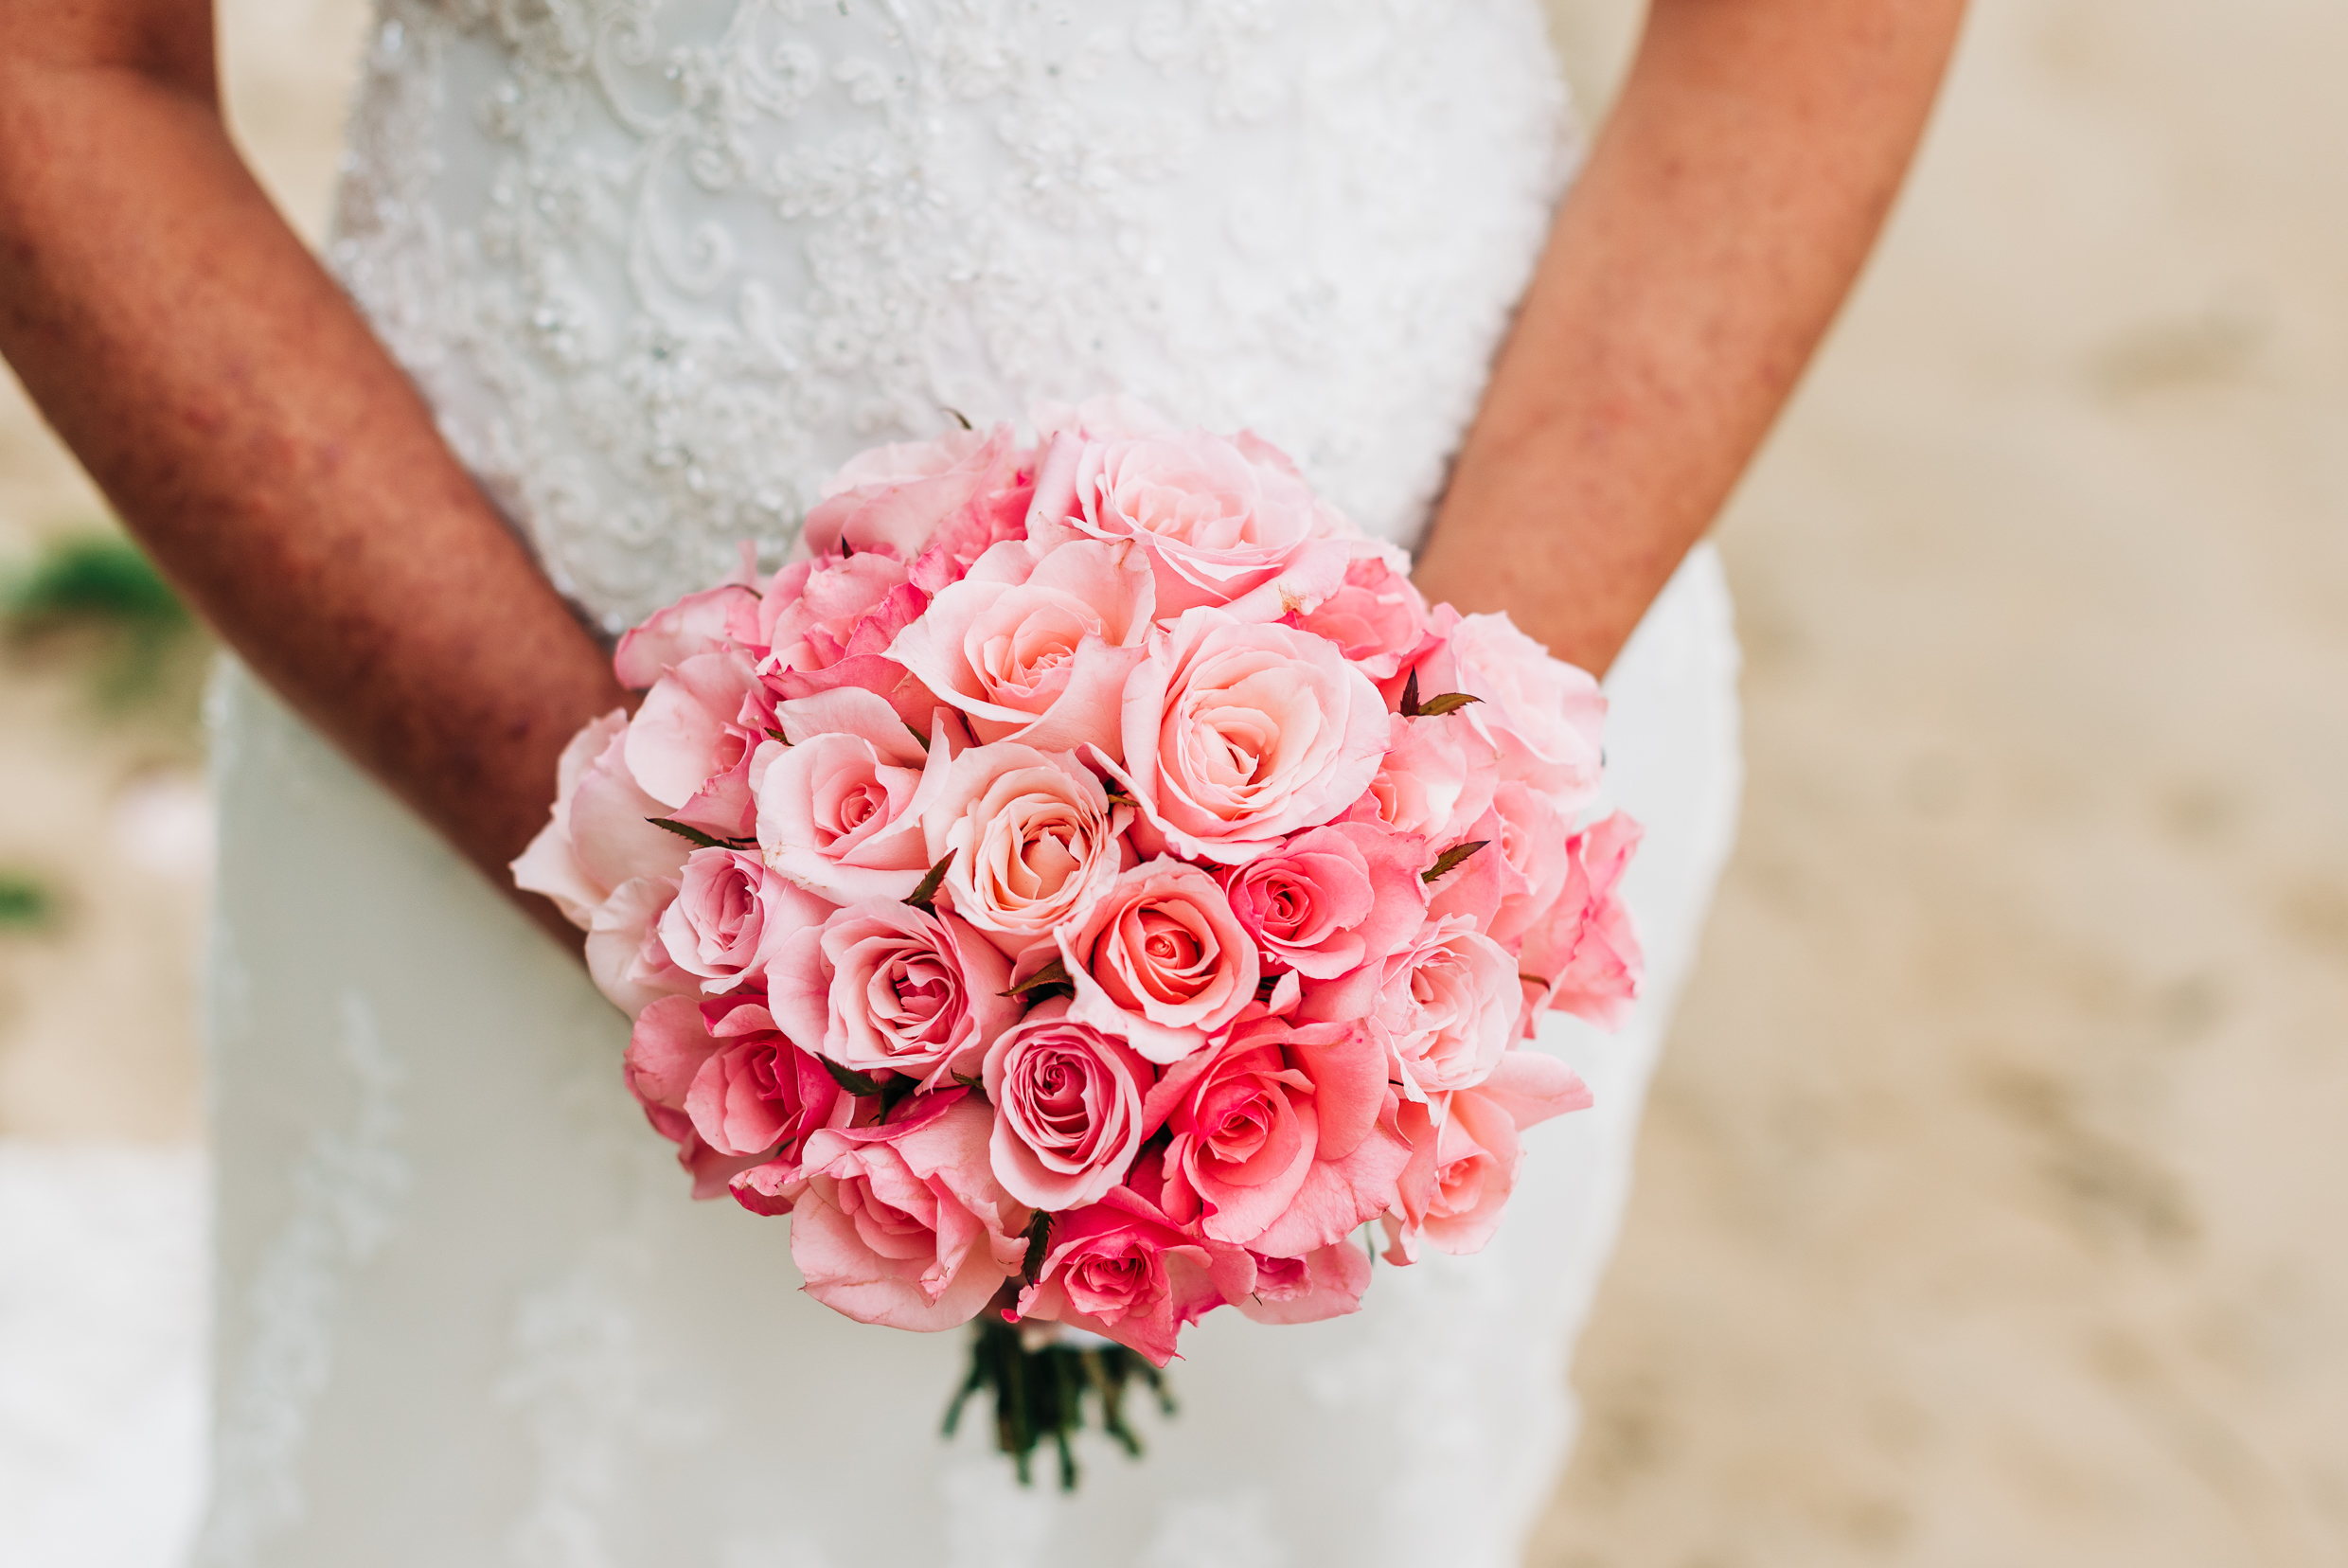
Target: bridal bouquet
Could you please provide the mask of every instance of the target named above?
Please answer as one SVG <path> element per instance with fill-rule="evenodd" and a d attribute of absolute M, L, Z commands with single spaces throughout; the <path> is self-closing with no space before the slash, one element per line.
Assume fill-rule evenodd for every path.
<path fill-rule="evenodd" d="M 1389 1262 L 1482 1247 L 1510 1195 L 1524 1127 L 1590 1103 L 1572 1070 L 1520 1044 L 1546 1007 L 1615 1025 L 1639 987 L 1640 950 L 1615 890 L 1639 831 L 1619 814 L 1583 825 L 1600 782 L 1603 699 L 1589 674 L 1556 661 L 1500 615 L 1462 615 L 1417 594 L 1400 553 L 1359 535 L 1261 439 L 1172 428 L 1128 401 L 1047 415 L 1032 446 L 1004 427 L 857 456 L 806 520 L 801 561 L 686 597 L 624 636 L 615 668 L 644 701 L 587 725 L 563 754 L 552 819 L 514 869 L 584 928 L 594 979 L 634 1021 L 626 1080 L 704 1196 L 791 1218 L 790 1250 L 811 1296 L 862 1322 L 928 1331 L 982 1320 L 969 1392 L 993 1387 L 1003 1445 L 1022 1462 L 1041 1437 L 1066 1444 L 1089 1385 L 1112 1434 L 1133 1446 L 1116 1403 L 1129 1375 L 1155 1382 L 1183 1327 L 1226 1305 L 1263 1323 L 1303 1323 L 1358 1310 L 1380 1229 Z"/>

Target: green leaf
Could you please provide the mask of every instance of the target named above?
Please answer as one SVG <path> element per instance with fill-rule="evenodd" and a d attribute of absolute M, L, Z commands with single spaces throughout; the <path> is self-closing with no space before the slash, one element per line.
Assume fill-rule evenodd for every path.
<path fill-rule="evenodd" d="M 969 419 L 959 410 L 950 406 L 945 406 L 943 411 L 952 417 L 957 422 L 963 431 L 969 431 L 974 428 Z"/>
<path fill-rule="evenodd" d="M 1417 672 L 1414 666 L 1407 677 L 1399 706 L 1399 713 L 1405 717 L 1418 717 L 1421 713 Z"/>
<path fill-rule="evenodd" d="M 1521 971 L 1520 978 L 1521 983 L 1546 989 L 1552 983 L 1549 979 Z"/>
<path fill-rule="evenodd" d="M 1491 841 L 1474 841 L 1455 846 L 1444 851 L 1428 870 L 1422 873 L 1422 882 L 1432 883 L 1450 872 L 1486 846 Z"/>
<path fill-rule="evenodd" d="M 769 727 L 763 732 L 769 737 L 777 742 L 789 745 L 788 737 L 778 728 Z"/>
<path fill-rule="evenodd" d="M 1420 709 L 1421 716 L 1439 717 L 1452 713 L 1468 704 L 1483 701 L 1479 696 L 1464 692 L 1452 692 L 1439 695 L 1423 703 Z"/>
<path fill-rule="evenodd" d="M 1138 808 L 1140 803 L 1136 797 L 1122 789 L 1105 787 L 1106 797 L 1113 805 L 1122 805 Z"/>
<path fill-rule="evenodd" d="M 816 1058 L 839 1086 L 850 1094 L 861 1096 L 873 1096 L 881 1094 L 882 1086 L 879 1081 L 869 1076 L 846 1067 L 826 1057 Z"/>
<path fill-rule="evenodd" d="M 912 1076 L 900 1073 L 880 1083 L 879 1094 L 880 1103 L 878 1120 L 884 1123 L 897 1107 L 916 1093 L 919 1086 L 919 1080 Z"/>
<path fill-rule="evenodd" d="M 747 838 L 729 840 L 720 839 L 688 825 L 666 818 L 647 817 L 646 821 L 686 839 L 699 847 L 714 847 L 739 850 L 755 847 L 756 840 Z"/>
<path fill-rule="evenodd" d="M 904 899 L 905 903 L 928 913 L 934 913 L 934 900 L 957 851 L 950 850 L 948 854 L 933 864 L 913 892 Z"/>
<path fill-rule="evenodd" d="M 1038 993 L 1052 988 L 1066 988 L 1068 994 L 1074 995 L 1073 979 L 1060 957 L 1055 956 L 1034 974 L 999 994 L 1005 997 L 1027 996 L 1032 1002 L 1044 999 Z"/>
<path fill-rule="evenodd" d="M 1037 1210 L 1025 1231 L 1027 1246 L 1022 1264 L 1022 1280 L 1027 1284 L 1035 1283 L 1042 1266 L 1048 1247 L 1053 1216 L 1049 1211 Z"/>
<path fill-rule="evenodd" d="M 929 737 L 924 734 L 908 721 L 900 721 L 925 753 L 931 749 L 932 742 Z"/>
<path fill-rule="evenodd" d="M 960 1085 L 983 1096 L 985 1092 L 984 1078 L 954 1071 L 951 1076 Z"/>

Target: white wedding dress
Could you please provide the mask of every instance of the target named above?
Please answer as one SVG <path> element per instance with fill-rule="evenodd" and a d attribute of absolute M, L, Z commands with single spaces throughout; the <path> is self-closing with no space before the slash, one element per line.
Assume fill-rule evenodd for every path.
<path fill-rule="evenodd" d="M 212 1016 L 219 1237 L 214 1489 L 198 1562 L 312 1568 L 1495 1568 L 1517 1560 L 1573 1427 L 1565 1363 L 1618 1223 L 1644 1084 L 1731 832 L 1738 781 L 1734 643 L 1717 563 L 1699 550 L 1656 606 L 1611 678 L 1611 794 L 1651 829 L 1629 887 L 1650 948 L 1650 991 L 1634 1025 L 1612 1039 L 1554 1017 L 1540 1038 L 1593 1084 L 1597 1108 L 1536 1131 L 1508 1222 L 1485 1255 L 1379 1271 L 1360 1315 L 1278 1329 L 1222 1313 L 1186 1337 L 1175 1420 L 1146 1414 L 1143 1463 L 1088 1438 L 1082 1491 L 1022 1490 L 974 1418 L 951 1445 L 936 1431 L 966 1341 L 861 1327 L 796 1293 L 784 1222 L 687 1200 L 685 1183 L 619 1081 L 626 1023 L 486 884 L 260 690 L 232 675 L 217 710 L 222 842 Z M 1569 170 L 1562 95 L 1535 0 L 384 0 L 354 128 L 334 264 L 440 414 L 449 437 L 570 595 L 608 628 L 732 568 L 739 538 L 778 555 L 818 483 L 855 449 L 1112 389 L 1136 394 L 1181 421 L 1260 431 L 1366 527 L 1409 543 L 1423 526 Z"/>

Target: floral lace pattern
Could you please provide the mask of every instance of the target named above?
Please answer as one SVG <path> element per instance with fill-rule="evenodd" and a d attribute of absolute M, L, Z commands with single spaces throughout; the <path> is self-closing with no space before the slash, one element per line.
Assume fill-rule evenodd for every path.
<path fill-rule="evenodd" d="M 382 0 L 340 211 L 333 262 L 439 410 L 451 438 L 568 592 L 614 627 L 731 568 L 740 539 L 779 554 L 830 469 L 871 442 L 935 434 L 952 419 L 1019 419 L 1035 401 L 1128 390 L 1186 421 L 1260 428 L 1372 531 L 1405 540 L 1418 528 L 1534 256 L 1563 171 L 1559 92 L 1536 7 L 1515 0 Z"/>

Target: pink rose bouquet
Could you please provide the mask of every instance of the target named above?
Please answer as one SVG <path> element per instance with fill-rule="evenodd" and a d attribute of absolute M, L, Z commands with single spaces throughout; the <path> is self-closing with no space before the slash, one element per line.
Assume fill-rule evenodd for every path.
<path fill-rule="evenodd" d="M 1426 603 L 1397 552 L 1361 536 L 1260 438 L 1177 429 L 1124 401 L 1066 412 L 1038 443 L 1002 428 L 861 454 L 805 522 L 804 560 L 685 597 L 623 637 L 614 666 L 643 702 L 587 725 L 563 755 L 551 820 L 513 870 L 584 929 L 594 979 L 635 1022 L 625 1079 L 703 1196 L 791 1220 L 790 1247 L 811 1295 L 857 1320 L 918 1331 L 981 1325 L 968 1394 L 991 1387 L 1023 1477 L 1039 1440 L 1066 1445 L 1092 1387 L 1110 1433 L 1135 1447 L 1117 1402 L 1129 1377 L 1155 1385 L 1185 1326 L 1227 1306 L 1264 1323 L 1303 1323 L 1358 1310 L 1373 1259 L 1477 1251 L 1501 1221 L 1531 1125 L 1591 1103 L 1573 1071 L 1530 1042 L 1546 1008 L 1617 1027 L 1640 989 L 1641 950 L 1617 889 L 1639 829 L 1620 814 L 1594 819 L 1605 703 L 1595 683 L 1497 617 Z"/>

